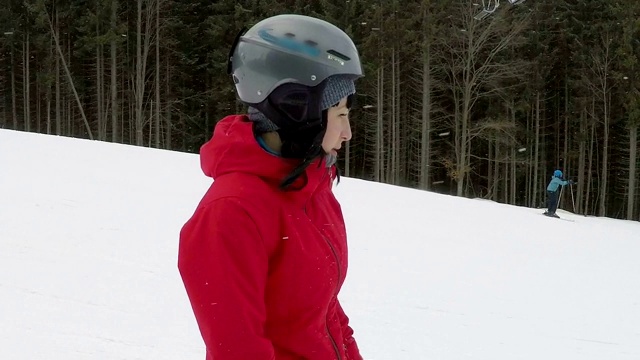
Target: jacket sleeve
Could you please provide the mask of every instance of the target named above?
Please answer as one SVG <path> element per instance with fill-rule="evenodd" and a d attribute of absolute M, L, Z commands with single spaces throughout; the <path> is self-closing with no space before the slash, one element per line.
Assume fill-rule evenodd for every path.
<path fill-rule="evenodd" d="M 264 297 L 268 268 L 268 255 L 256 225 L 235 199 L 225 198 L 216 200 L 212 203 L 198 209 L 185 225 L 180 234 L 178 267 L 208 353 L 211 358 L 218 360 L 275 360 L 274 348 L 270 341 L 265 337 L 264 328 L 266 313 Z"/>
<path fill-rule="evenodd" d="M 564 186 L 568 184 L 568 182 L 556 177 L 553 177 L 547 189 L 552 191 L 558 191 L 558 190 L 560 186 Z M 554 189 L 554 190 L 550 190 L 552 189 Z"/>
<path fill-rule="evenodd" d="M 358 346 L 353 335 L 354 331 L 349 325 L 349 319 L 346 315 L 339 301 L 337 303 L 337 311 L 341 326 L 342 330 L 344 346 L 345 346 L 345 351 L 348 360 L 364 360 L 360 353 Z"/>

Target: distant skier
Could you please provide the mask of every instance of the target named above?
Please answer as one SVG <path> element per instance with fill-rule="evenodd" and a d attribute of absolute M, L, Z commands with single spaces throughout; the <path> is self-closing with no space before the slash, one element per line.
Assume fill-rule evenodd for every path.
<path fill-rule="evenodd" d="M 563 175 L 562 170 L 555 170 L 547 188 L 548 202 L 547 201 L 548 209 L 544 214 L 545 215 L 555 217 L 559 217 L 556 213 L 559 197 L 559 192 L 560 186 L 572 185 L 574 182 L 571 180 L 566 181 L 562 179 Z"/>

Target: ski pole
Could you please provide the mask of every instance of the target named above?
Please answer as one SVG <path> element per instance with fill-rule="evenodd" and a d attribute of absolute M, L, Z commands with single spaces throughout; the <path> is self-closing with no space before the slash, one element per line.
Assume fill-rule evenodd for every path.
<path fill-rule="evenodd" d="M 573 211 L 575 215 L 576 213 L 575 202 L 572 188 L 572 184 L 570 184 L 570 188 L 572 201 Z"/>

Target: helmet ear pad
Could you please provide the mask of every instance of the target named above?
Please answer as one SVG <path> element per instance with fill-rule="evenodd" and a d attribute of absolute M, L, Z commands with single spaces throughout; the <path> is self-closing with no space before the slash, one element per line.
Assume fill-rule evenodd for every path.
<path fill-rule="evenodd" d="M 296 83 L 286 83 L 276 88 L 267 98 L 271 106 L 279 112 L 279 116 L 274 120 L 281 129 L 287 129 L 296 130 L 321 124 L 322 116 L 321 102 L 325 83 L 310 87 Z"/>
<path fill-rule="evenodd" d="M 296 83 L 285 83 L 276 88 L 265 100 L 260 103 L 251 105 L 261 112 L 277 126 L 279 135 L 283 144 L 282 156 L 300 158 L 306 156 L 313 146 L 320 146 L 326 127 L 326 113 L 321 107 L 323 90 L 325 86 L 324 82 L 316 86 L 311 87 Z"/>

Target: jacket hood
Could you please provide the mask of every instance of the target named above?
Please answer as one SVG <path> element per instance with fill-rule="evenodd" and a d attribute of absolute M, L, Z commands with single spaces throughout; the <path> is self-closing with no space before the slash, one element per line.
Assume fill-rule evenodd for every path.
<path fill-rule="evenodd" d="M 253 124 L 246 115 L 231 115 L 224 118 L 216 124 L 212 139 L 205 143 L 200 150 L 200 156 L 201 168 L 206 176 L 216 179 L 230 173 L 244 173 L 257 176 L 266 182 L 275 186 L 279 186 L 285 177 L 299 164 L 300 160 L 283 158 L 269 153 L 260 146 L 253 133 Z M 314 190 L 329 172 L 323 159 L 314 161 L 306 170 L 302 176 L 296 180 L 292 187 L 298 190 Z"/>

